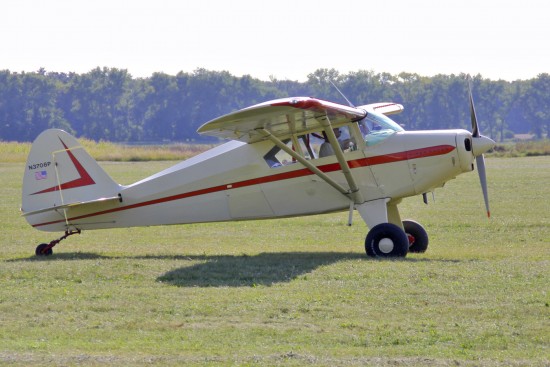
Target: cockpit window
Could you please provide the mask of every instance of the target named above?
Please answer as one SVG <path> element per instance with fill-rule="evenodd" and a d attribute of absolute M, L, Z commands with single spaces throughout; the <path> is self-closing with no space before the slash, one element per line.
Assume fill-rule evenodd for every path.
<path fill-rule="evenodd" d="M 283 140 L 284 144 L 298 155 L 308 160 L 331 156 L 335 154 L 331 145 L 324 131 L 319 131 L 308 134 L 299 136 L 294 139 L 287 139 Z M 286 166 L 296 163 L 296 159 L 275 144 L 263 157 L 270 168 L 274 168 Z M 356 134 L 351 132 L 348 126 L 341 126 L 333 129 L 341 149 L 345 154 L 357 150 L 356 139 Z"/>
<path fill-rule="evenodd" d="M 264 157 L 265 161 L 266 161 L 270 168 L 275 168 L 283 166 L 282 161 L 284 161 L 280 155 L 278 158 L 278 154 L 283 151 L 277 146 L 274 146 Z M 287 144 L 291 140 L 285 140 L 284 143 Z"/>
<path fill-rule="evenodd" d="M 277 146 L 274 146 L 264 157 L 265 160 L 269 166 L 269 167 L 274 168 L 286 166 L 297 162 L 293 157 Z M 309 140 L 309 136 L 301 136 L 297 139 L 299 146 L 294 146 L 294 145 L 291 139 L 286 139 L 282 141 L 291 149 L 306 159 L 310 159 L 315 158 L 314 154 L 310 146 Z"/>
<path fill-rule="evenodd" d="M 367 146 L 372 146 L 381 142 L 397 132 L 404 131 L 398 124 L 385 115 L 374 112 L 368 112 L 367 116 L 359 122 L 359 127 L 365 140 Z"/>

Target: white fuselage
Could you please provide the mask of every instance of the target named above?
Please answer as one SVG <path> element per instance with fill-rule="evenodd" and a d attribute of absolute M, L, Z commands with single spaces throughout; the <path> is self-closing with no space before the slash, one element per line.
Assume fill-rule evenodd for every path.
<path fill-rule="evenodd" d="M 255 219 L 307 215 L 346 210 L 350 207 L 350 198 L 342 194 L 301 164 L 297 163 L 270 168 L 263 156 L 274 146 L 267 140 L 253 144 L 231 141 L 131 185 L 120 187 L 120 201 L 113 201 L 97 207 L 93 205 L 66 209 L 66 213 L 52 211 L 34 216 L 28 219 L 35 228 L 50 231 L 57 231 L 69 228 L 90 229 Z M 379 144 L 345 153 L 345 157 L 365 201 L 387 198 L 392 201 L 430 191 L 461 173 L 472 170 L 472 154 L 465 148 L 464 139 L 471 139 L 471 134 L 464 130 L 445 130 L 441 131 L 399 132 Z M 347 183 L 335 155 L 311 160 L 313 164 L 342 186 L 347 187 Z"/>

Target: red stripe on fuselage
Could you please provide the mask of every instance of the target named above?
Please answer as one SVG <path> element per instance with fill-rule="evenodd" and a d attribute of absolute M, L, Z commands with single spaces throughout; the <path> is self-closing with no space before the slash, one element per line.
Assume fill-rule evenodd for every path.
<path fill-rule="evenodd" d="M 237 182 L 229 184 L 224 184 L 194 191 L 143 202 L 84 215 L 70 218 L 67 220 L 71 221 L 127 210 L 183 199 L 196 196 L 204 195 L 221 191 L 261 184 L 280 181 L 311 175 L 315 174 L 306 168 L 298 170 L 280 173 Z M 430 147 L 378 156 L 347 161 L 350 168 L 357 168 L 396 162 L 414 159 L 430 157 L 447 154 L 454 150 L 455 146 L 445 145 Z M 322 171 L 326 173 L 341 170 L 339 163 L 332 163 L 317 167 Z M 65 222 L 65 219 L 32 225 L 37 227 Z"/>

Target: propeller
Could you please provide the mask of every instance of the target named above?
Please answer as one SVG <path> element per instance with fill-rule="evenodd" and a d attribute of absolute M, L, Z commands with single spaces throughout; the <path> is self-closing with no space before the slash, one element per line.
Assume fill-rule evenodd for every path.
<path fill-rule="evenodd" d="M 490 219 L 490 211 L 487 184 L 485 164 L 483 153 L 491 149 L 496 144 L 493 140 L 485 136 L 481 135 L 478 123 L 472 94 L 471 80 L 469 76 L 468 79 L 469 95 L 471 120 L 472 128 L 472 152 L 475 158 L 479 177 L 484 199 L 487 215 Z"/>

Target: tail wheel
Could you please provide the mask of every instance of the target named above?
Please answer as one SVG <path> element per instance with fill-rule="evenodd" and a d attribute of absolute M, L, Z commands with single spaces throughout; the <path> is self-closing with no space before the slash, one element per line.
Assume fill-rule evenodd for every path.
<path fill-rule="evenodd" d="M 35 252 L 36 256 L 48 256 L 53 254 L 53 251 L 51 247 L 49 247 L 49 244 L 43 243 L 39 245 L 36 248 Z"/>
<path fill-rule="evenodd" d="M 409 252 L 416 253 L 423 253 L 427 250 L 429 241 L 428 235 L 423 226 L 417 222 L 410 220 L 404 220 L 403 223 L 404 230 L 407 235 L 409 242 Z"/>
<path fill-rule="evenodd" d="M 409 243 L 406 233 L 399 227 L 390 223 L 382 223 L 373 227 L 366 236 L 365 245 L 365 249 L 368 256 L 375 257 L 405 257 L 409 249 Z"/>
<path fill-rule="evenodd" d="M 58 239 L 52 240 L 49 244 L 43 243 L 37 246 L 35 252 L 36 256 L 45 256 L 52 255 L 53 253 L 53 247 L 66 238 L 75 234 L 79 234 L 81 233 L 81 229 L 75 229 L 73 230 L 66 230 L 64 235 Z"/>

